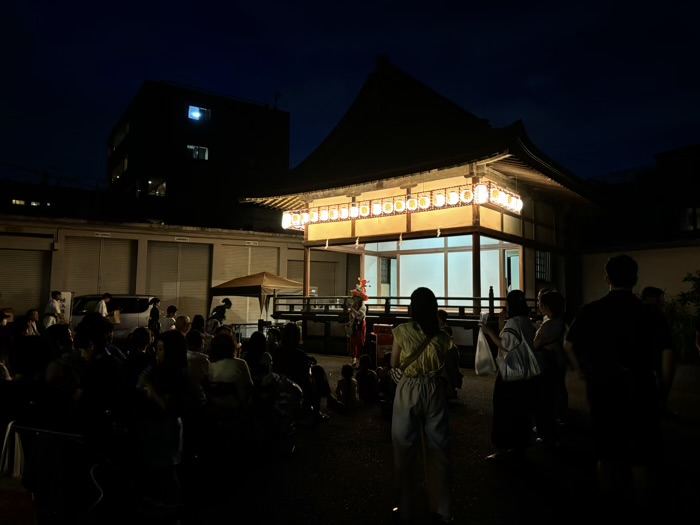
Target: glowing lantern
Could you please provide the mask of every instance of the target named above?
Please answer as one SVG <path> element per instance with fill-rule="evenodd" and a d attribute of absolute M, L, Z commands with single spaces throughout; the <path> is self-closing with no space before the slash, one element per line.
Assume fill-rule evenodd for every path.
<path fill-rule="evenodd" d="M 339 215 L 338 209 L 334 208 L 329 210 L 329 219 L 334 221 L 338 219 Z"/>
<path fill-rule="evenodd" d="M 492 188 L 490 192 L 490 201 L 493 202 L 499 202 L 501 194 L 500 190 L 497 188 Z"/>
<path fill-rule="evenodd" d="M 384 214 L 389 214 L 393 213 L 394 209 L 394 204 L 390 201 L 385 201 L 382 206 Z"/>
<path fill-rule="evenodd" d="M 292 215 L 292 224 L 295 226 L 299 226 L 301 221 L 301 218 L 300 214 L 296 213 Z"/>
<path fill-rule="evenodd" d="M 305 224 L 309 222 L 310 218 L 310 216 L 308 212 L 303 212 L 301 215 L 301 220 L 302 224 Z"/>
<path fill-rule="evenodd" d="M 421 209 L 426 209 L 430 207 L 430 198 L 427 196 L 420 196 L 418 200 L 418 204 Z"/>
<path fill-rule="evenodd" d="M 341 207 L 339 213 L 341 219 L 347 219 L 349 216 L 349 211 L 347 207 Z"/>
<path fill-rule="evenodd" d="M 474 196 L 472 191 L 469 189 L 465 189 L 461 191 L 460 195 L 460 199 L 462 203 L 468 204 L 472 202 Z"/>
<path fill-rule="evenodd" d="M 322 209 L 324 210 L 321 210 L 319 215 L 321 221 L 327 221 L 329 218 L 329 213 L 327 209 Z"/>
<path fill-rule="evenodd" d="M 350 217 L 353 218 L 357 218 L 359 215 L 359 208 L 356 206 L 351 206 L 349 212 Z"/>
<path fill-rule="evenodd" d="M 404 200 L 400 199 L 398 199 L 394 204 L 394 208 L 395 212 L 399 213 L 403 213 L 404 212 L 406 208 L 406 204 Z"/>
<path fill-rule="evenodd" d="M 382 204 L 378 202 L 376 202 L 372 204 L 372 215 L 376 216 L 381 215 L 382 211 Z"/>
<path fill-rule="evenodd" d="M 453 206 L 459 203 L 459 198 L 460 198 L 459 194 L 455 191 L 450 191 L 448 196 L 447 203 L 452 206 Z"/>
<path fill-rule="evenodd" d="M 433 198 L 434 206 L 437 207 L 443 207 L 446 203 L 445 193 L 439 193 L 434 195 L 434 200 Z"/>
<path fill-rule="evenodd" d="M 515 203 L 515 207 L 514 208 L 516 212 L 520 212 L 522 210 L 523 206 L 523 202 L 521 199 L 517 198 Z"/>
<path fill-rule="evenodd" d="M 291 227 L 292 225 L 292 215 L 289 213 L 283 213 L 282 220 L 282 227 L 283 229 L 287 229 Z"/>
<path fill-rule="evenodd" d="M 474 194 L 474 199 L 477 204 L 482 204 L 488 201 L 489 194 L 488 187 L 484 184 L 479 184 L 475 187 Z"/>
<path fill-rule="evenodd" d="M 416 199 L 412 197 L 407 200 L 406 204 L 409 211 L 414 211 L 418 208 L 418 203 Z"/>
<path fill-rule="evenodd" d="M 369 216 L 370 212 L 370 208 L 369 205 L 365 204 L 364 204 L 360 206 L 360 216 L 365 217 Z"/>
<path fill-rule="evenodd" d="M 310 221 L 316 223 L 314 222 L 318 222 L 319 218 L 318 212 L 315 210 L 314 210 L 310 212 Z"/>

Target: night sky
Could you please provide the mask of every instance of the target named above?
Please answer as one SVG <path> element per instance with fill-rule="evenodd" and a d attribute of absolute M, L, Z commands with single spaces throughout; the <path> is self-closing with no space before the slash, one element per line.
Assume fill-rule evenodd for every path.
<path fill-rule="evenodd" d="M 92 186 L 105 180 L 106 141 L 109 131 L 144 80 L 166 80 L 272 105 L 275 92 L 280 92 L 279 108 L 291 112 L 291 166 L 296 165 L 315 149 L 347 110 L 380 55 L 386 55 L 395 65 L 496 127 L 523 118 L 530 137 L 543 151 L 582 178 L 653 163 L 653 154 L 700 141 L 700 119 L 697 22 L 700 8 L 656 2 L 664 11 L 644 10 L 642 3 L 588 2 L 577 7 L 566 1 L 527 7 L 526 3 L 471 7 L 468 2 L 304 1 L 271 1 L 149 0 L 118 2 L 82 2 L 46 0 L 8 0 L 0 16 L 0 50 L 3 66 L 0 87 L 0 175 L 38 180 L 31 172 L 47 171 L 54 177 L 74 178 Z"/>

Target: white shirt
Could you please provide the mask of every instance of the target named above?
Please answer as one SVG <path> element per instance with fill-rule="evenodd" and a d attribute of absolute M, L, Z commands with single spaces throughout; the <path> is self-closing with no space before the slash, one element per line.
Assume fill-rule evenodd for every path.
<path fill-rule="evenodd" d="M 43 322 L 44 327 L 47 328 L 57 323 L 59 319 L 62 319 L 62 314 L 59 300 L 51 299 L 47 305 L 45 309 L 45 316 Z"/>
<path fill-rule="evenodd" d="M 167 331 L 175 328 L 175 324 L 176 320 L 174 318 L 170 317 L 164 317 L 160 322 L 160 328 L 161 332 Z"/>
<path fill-rule="evenodd" d="M 107 317 L 108 315 L 108 311 L 105 300 L 103 299 L 97 304 L 96 311 L 96 312 L 100 313 L 103 317 Z"/>

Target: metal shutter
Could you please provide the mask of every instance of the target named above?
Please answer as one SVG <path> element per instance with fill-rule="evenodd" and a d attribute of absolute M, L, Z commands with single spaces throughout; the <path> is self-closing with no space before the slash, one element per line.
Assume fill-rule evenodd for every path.
<path fill-rule="evenodd" d="M 102 239 L 99 270 L 99 292 L 103 293 L 107 292 L 115 294 L 132 294 L 134 290 L 134 286 L 136 262 L 136 242 L 131 240 L 121 239 Z"/>
<path fill-rule="evenodd" d="M 245 276 L 249 274 L 250 257 L 250 248 L 245 246 L 222 245 L 224 263 L 223 268 L 224 282 L 240 277 Z M 227 313 L 226 323 L 242 324 L 247 322 L 248 304 L 247 298 L 243 297 L 228 297 L 232 302 L 232 307 Z"/>
<path fill-rule="evenodd" d="M 65 240 L 65 246 L 63 280 L 63 290 L 73 292 L 77 295 L 94 294 L 99 293 L 99 274 L 101 243 L 101 239 L 85 237 L 75 237 L 67 236 Z"/>
<path fill-rule="evenodd" d="M 178 297 L 178 314 L 187 315 L 191 318 L 198 314 L 207 316 L 209 290 L 211 285 L 211 246 L 204 244 L 180 244 L 180 251 L 178 284 L 179 282 Z"/>
<path fill-rule="evenodd" d="M 146 285 L 147 293 L 160 298 L 163 309 L 172 303 L 178 307 L 178 315 L 187 315 L 191 318 L 198 314 L 207 316 L 207 299 L 209 294 L 211 265 L 211 245 L 159 242 L 154 241 L 148 243 L 148 260 Z"/>
<path fill-rule="evenodd" d="M 22 316 L 29 308 L 36 308 L 42 313 L 49 299 L 49 291 L 51 256 L 51 252 L 34 250 L 20 250 L 0 249 L 0 307 L 13 309 L 15 316 Z"/>
<path fill-rule="evenodd" d="M 179 243 L 172 243 L 148 241 L 148 257 L 146 283 L 146 293 L 158 297 L 161 301 L 161 309 L 165 310 L 169 304 L 175 304 L 177 307 L 177 288 L 179 247 Z"/>

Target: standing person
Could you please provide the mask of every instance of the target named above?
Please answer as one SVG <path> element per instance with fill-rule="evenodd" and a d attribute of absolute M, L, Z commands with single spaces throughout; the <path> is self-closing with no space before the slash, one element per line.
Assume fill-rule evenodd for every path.
<path fill-rule="evenodd" d="M 540 366 L 541 374 L 539 394 L 536 400 L 535 417 L 537 431 L 539 435 L 538 440 L 548 446 L 555 446 L 557 442 L 556 424 L 558 415 L 565 413 L 568 405 L 568 394 L 566 388 L 566 359 L 563 346 L 566 329 L 564 318 L 565 298 L 558 292 L 552 291 L 542 294 L 539 298 L 539 307 L 544 316 L 544 320 L 537 331 L 534 340 L 534 350 Z"/>
<path fill-rule="evenodd" d="M 525 459 L 526 450 L 530 443 L 530 434 L 532 426 L 533 408 L 533 383 L 531 379 L 525 379 L 504 381 L 500 372 L 496 378 L 493 394 L 492 443 L 499 451 L 486 457 L 488 461 L 521 461 Z M 529 317 L 530 312 L 523 291 L 513 289 L 506 297 L 507 320 L 500 334 L 486 324 L 480 325 L 483 332 L 497 345 L 500 359 L 504 361 L 509 351 L 520 351 L 524 344 L 534 347 L 535 327 Z"/>
<path fill-rule="evenodd" d="M 656 360 L 663 345 L 664 331 L 663 320 L 656 311 L 643 304 L 632 291 L 638 280 L 638 266 L 635 260 L 625 254 L 612 257 L 606 262 L 605 272 L 610 291 L 606 296 L 583 307 L 576 317 L 566 337 L 565 349 L 575 371 L 585 380 L 590 408 L 594 451 L 597 462 L 598 481 L 602 489 L 612 495 L 631 481 L 633 493 L 639 497 L 638 504 L 650 501 L 651 477 L 652 466 L 657 463 L 661 450 L 660 422 L 657 407 L 657 391 L 654 374 Z"/>
<path fill-rule="evenodd" d="M 430 289 L 421 287 L 412 292 L 410 309 L 412 321 L 400 325 L 393 329 L 394 340 L 391 355 L 391 367 L 401 367 L 404 371 L 403 376 L 397 385 L 392 416 L 392 436 L 396 477 L 399 495 L 399 507 L 393 511 L 404 521 L 415 519 L 415 473 L 418 447 L 421 440 L 425 445 L 426 477 L 429 506 L 439 522 L 452 523 L 450 465 L 448 450 L 448 419 L 445 386 L 439 376 L 445 364 L 451 338 L 440 329 L 437 314 L 438 307 L 436 297 Z"/>
<path fill-rule="evenodd" d="M 150 311 L 149 318 L 148 327 L 152 334 L 155 339 L 157 339 L 160 332 L 161 325 L 160 322 L 161 313 L 159 309 L 160 299 L 155 297 L 149 301 L 149 305 L 153 305 Z"/>
<path fill-rule="evenodd" d="M 160 332 L 166 332 L 174 328 L 176 321 L 175 316 L 178 310 L 175 305 L 169 305 L 166 310 L 166 317 L 161 320 L 160 325 Z"/>
<path fill-rule="evenodd" d="M 366 285 L 368 281 L 362 279 L 352 292 L 352 303 L 349 312 L 348 330 L 349 342 L 349 352 L 352 359 L 351 366 L 357 366 L 357 361 L 363 352 L 366 339 L 366 307 L 364 303 L 368 298 L 366 291 Z"/>
<path fill-rule="evenodd" d="M 60 291 L 53 291 L 51 294 L 51 299 L 47 305 L 44 312 L 44 318 L 43 323 L 45 329 L 57 323 L 65 323 L 63 312 L 61 307 L 62 295 Z"/>
<path fill-rule="evenodd" d="M 446 375 L 449 381 L 448 399 L 457 399 L 457 393 L 461 388 L 463 384 L 463 375 L 460 371 L 459 366 L 459 350 L 456 344 L 454 343 L 452 327 L 447 324 L 447 312 L 441 308 L 438 312 L 438 317 L 440 328 L 450 336 L 451 344 L 448 351 L 445 369 Z"/>
<path fill-rule="evenodd" d="M 112 295 L 109 293 L 104 293 L 101 300 L 98 303 L 95 311 L 99 313 L 103 317 L 108 317 L 109 313 L 107 305 L 112 299 Z"/>

